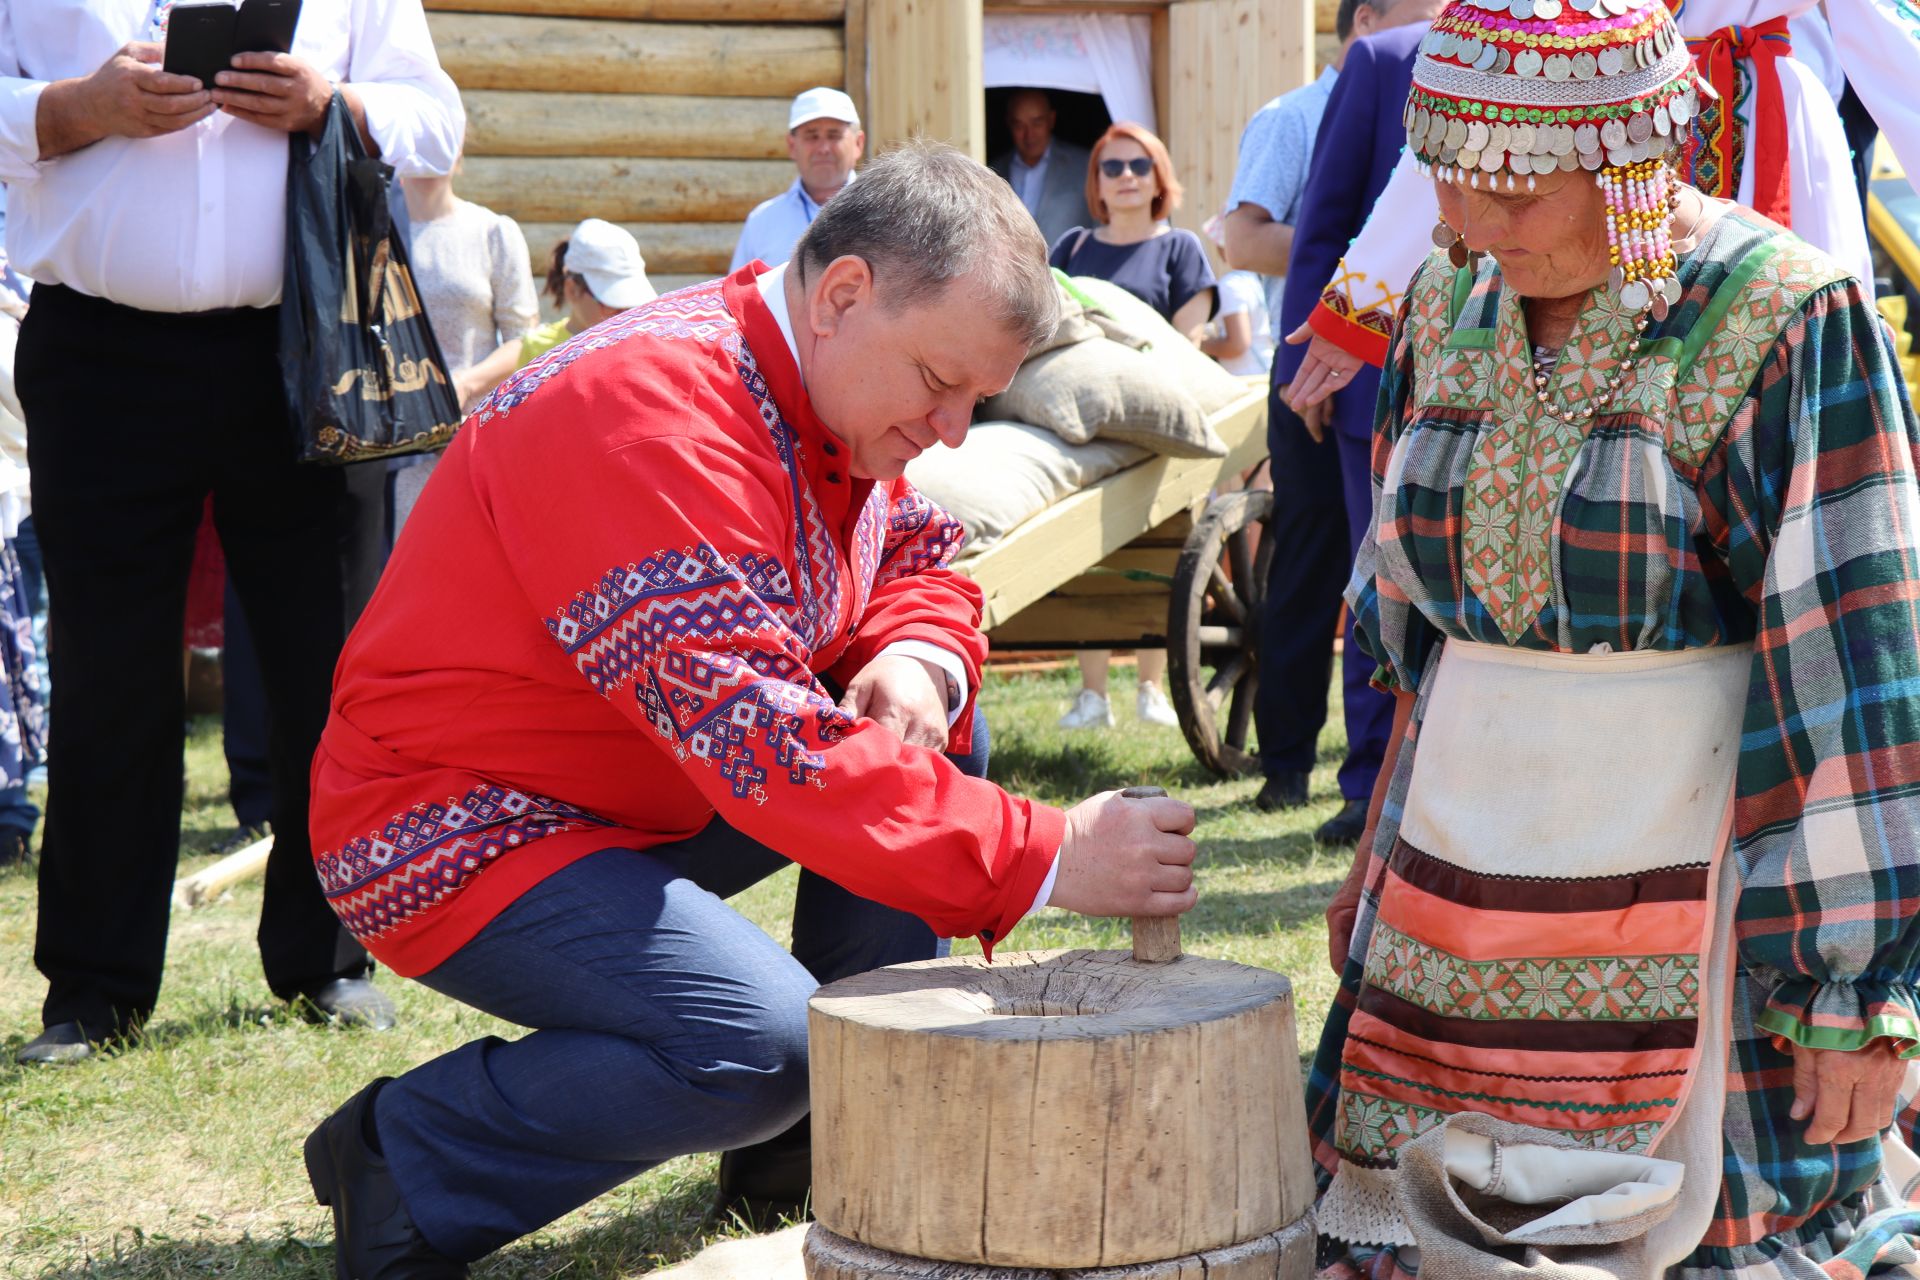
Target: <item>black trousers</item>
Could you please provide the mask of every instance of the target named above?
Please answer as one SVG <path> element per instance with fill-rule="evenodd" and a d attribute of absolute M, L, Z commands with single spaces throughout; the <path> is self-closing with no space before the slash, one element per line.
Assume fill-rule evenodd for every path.
<path fill-rule="evenodd" d="M 52 701 L 48 807 L 41 855 L 35 963 L 51 985 L 42 1013 L 47 1024 L 79 1020 L 93 1035 L 136 1026 L 152 1012 L 160 989 L 182 806 L 184 606 L 196 528 L 208 493 L 234 586 L 255 641 L 269 708 L 274 840 L 258 942 L 269 986 L 282 999 L 311 984 L 368 972 L 369 960 L 326 905 L 312 866 L 307 821 L 309 766 L 327 715 L 332 674 L 347 628 L 350 572 L 347 480 L 340 470 L 295 464 L 281 385 L 274 309 L 187 316 L 147 313 L 44 284 L 36 288 L 17 348 L 16 383 L 29 417 L 32 495 L 49 590 Z"/>

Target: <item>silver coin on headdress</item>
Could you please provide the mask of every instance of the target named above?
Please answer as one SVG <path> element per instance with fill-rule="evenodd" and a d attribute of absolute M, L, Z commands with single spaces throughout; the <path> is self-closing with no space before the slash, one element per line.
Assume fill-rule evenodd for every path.
<path fill-rule="evenodd" d="M 1501 168 L 1505 157 L 1503 153 L 1488 149 L 1483 152 L 1479 161 L 1479 169 L 1491 173 Z"/>
<path fill-rule="evenodd" d="M 1457 159 L 1459 166 L 1464 169 L 1474 169 L 1478 167 L 1481 159 L 1481 152 L 1476 148 L 1466 147 L 1459 150 Z"/>
<path fill-rule="evenodd" d="M 1573 126 L 1562 124 L 1550 126 L 1553 133 L 1551 150 L 1554 155 L 1564 157 L 1575 153 L 1577 142 L 1577 134 Z"/>
<path fill-rule="evenodd" d="M 1522 21 L 1532 20 L 1534 13 L 1534 0 L 1510 0 L 1510 12 L 1513 17 Z"/>
<path fill-rule="evenodd" d="M 1533 157 L 1523 151 L 1512 151 L 1507 154 L 1507 166 L 1517 175 L 1525 176 L 1535 171 L 1536 165 Z"/>
<path fill-rule="evenodd" d="M 1681 284 L 1676 278 L 1669 277 L 1663 284 L 1664 295 L 1669 305 L 1677 305 L 1681 298 L 1683 291 Z"/>
<path fill-rule="evenodd" d="M 1628 311 L 1636 311 L 1644 309 L 1650 304 L 1651 292 L 1646 282 L 1636 280 L 1627 283 L 1619 292 L 1621 303 Z"/>
<path fill-rule="evenodd" d="M 1544 154 L 1534 150 L 1539 134 L 1531 124 L 1520 122 L 1509 126 L 1508 145 L 1511 150 L 1518 153 Z"/>
<path fill-rule="evenodd" d="M 1467 127 L 1463 149 L 1468 149 L 1478 152 L 1486 149 L 1489 141 L 1490 129 L 1485 122 L 1476 120 L 1470 123 Z"/>
<path fill-rule="evenodd" d="M 1671 137 L 1657 134 L 1647 142 L 1648 157 L 1659 158 L 1664 156 L 1672 149 L 1673 141 Z"/>
<path fill-rule="evenodd" d="M 1672 132 L 1672 122 L 1665 103 L 1656 106 L 1652 113 L 1651 118 L 1655 133 L 1663 138 Z"/>
<path fill-rule="evenodd" d="M 1534 0 L 1534 10 L 1536 18 L 1550 21 L 1558 18 L 1563 13 L 1561 0 Z"/>
<path fill-rule="evenodd" d="M 1474 61 L 1474 65 L 1477 70 L 1484 72 L 1490 72 L 1497 63 L 1500 50 L 1496 45 L 1487 44 L 1482 49 L 1479 55 Z"/>
<path fill-rule="evenodd" d="M 1591 52 L 1582 51 L 1575 54 L 1571 60 L 1573 78 L 1579 81 L 1591 81 L 1598 73 L 1598 61 Z"/>
<path fill-rule="evenodd" d="M 1668 111 L 1676 127 L 1685 128 L 1693 114 L 1692 105 L 1689 99 L 1689 95 L 1684 94 L 1675 96 L 1668 104 Z"/>
<path fill-rule="evenodd" d="M 1601 146 L 1600 132 L 1597 127 L 1590 123 L 1582 123 L 1574 129 L 1573 136 L 1574 147 L 1583 154 L 1598 152 Z"/>
<path fill-rule="evenodd" d="M 1506 75 L 1512 66 L 1513 56 L 1505 47 L 1497 48 L 1497 57 L 1493 72 L 1494 76 Z"/>
<path fill-rule="evenodd" d="M 1579 153 L 1578 161 L 1581 167 L 1590 171 L 1597 171 L 1605 162 L 1605 156 L 1599 151 Z"/>
<path fill-rule="evenodd" d="M 1653 124 L 1650 116 L 1643 112 L 1636 112 L 1626 121 L 1626 135 L 1629 141 L 1636 143 L 1645 143 L 1653 134 Z"/>
<path fill-rule="evenodd" d="M 1557 164 L 1559 169 L 1564 172 L 1570 172 L 1582 165 L 1583 161 L 1579 153 L 1570 152 L 1557 158 Z"/>
<path fill-rule="evenodd" d="M 1624 55 L 1619 47 L 1610 47 L 1601 51 L 1597 59 L 1597 68 L 1601 74 L 1610 77 L 1620 74 L 1624 69 Z"/>
<path fill-rule="evenodd" d="M 1446 145 L 1456 150 L 1465 145 L 1468 134 L 1468 128 L 1466 122 L 1457 118 L 1448 120 L 1445 136 Z"/>
<path fill-rule="evenodd" d="M 1543 58 L 1537 49 L 1529 47 L 1522 50 L 1514 55 L 1513 73 L 1521 77 L 1533 77 L 1539 75 L 1543 66 Z"/>
<path fill-rule="evenodd" d="M 1628 137 L 1625 124 L 1617 118 L 1609 118 L 1599 128 L 1599 138 L 1602 145 L 1609 149 L 1623 148 L 1627 143 Z"/>
<path fill-rule="evenodd" d="M 1554 53 L 1546 58 L 1543 67 L 1543 73 L 1548 80 L 1558 83 L 1565 82 L 1571 77 L 1572 67 L 1571 59 L 1564 54 Z"/>
<path fill-rule="evenodd" d="M 1631 146 L 1609 147 L 1604 153 L 1606 164 L 1613 167 L 1621 167 L 1634 162 Z"/>
<path fill-rule="evenodd" d="M 1485 47 L 1480 39 L 1470 36 L 1461 41 L 1457 54 L 1459 61 L 1470 66 L 1476 63 Z"/>

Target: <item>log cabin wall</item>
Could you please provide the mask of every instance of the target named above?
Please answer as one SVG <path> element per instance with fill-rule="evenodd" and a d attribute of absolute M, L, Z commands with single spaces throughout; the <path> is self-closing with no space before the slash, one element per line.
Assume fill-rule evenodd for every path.
<path fill-rule="evenodd" d="M 464 167 L 454 186 L 461 196 L 516 218 L 526 235 L 538 284 L 553 246 L 583 217 L 603 217 L 635 233 L 655 286 L 663 291 L 726 271 L 743 219 L 753 206 L 789 185 L 795 173 L 785 151 L 786 115 L 792 96 L 811 85 L 846 86 L 850 27 L 857 38 L 862 0 L 425 0 L 439 57 L 461 91 L 468 116 Z"/>

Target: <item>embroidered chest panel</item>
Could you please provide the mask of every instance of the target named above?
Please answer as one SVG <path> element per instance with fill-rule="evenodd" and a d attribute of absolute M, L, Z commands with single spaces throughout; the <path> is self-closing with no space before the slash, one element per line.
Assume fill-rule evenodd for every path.
<path fill-rule="evenodd" d="M 1811 291 L 1846 277 L 1837 265 L 1811 254 L 1781 250 L 1776 240 L 1748 253 L 1700 311 L 1685 335 L 1649 341 L 1633 352 L 1637 320 L 1608 293 L 1597 296 L 1578 322 L 1546 383 L 1546 403 L 1538 399 L 1521 299 L 1500 285 L 1497 267 L 1487 261 L 1476 278 L 1451 270 L 1437 254 L 1414 286 L 1408 319 L 1415 358 L 1409 414 L 1473 423 L 1475 440 L 1461 495 L 1460 570 L 1464 586 L 1480 601 L 1508 643 L 1517 643 L 1555 596 L 1556 524 L 1567 489 L 1578 470 L 1595 406 L 1608 404 L 1602 420 L 1646 435 L 1680 471 L 1693 472 L 1707 459 L 1779 337 Z"/>

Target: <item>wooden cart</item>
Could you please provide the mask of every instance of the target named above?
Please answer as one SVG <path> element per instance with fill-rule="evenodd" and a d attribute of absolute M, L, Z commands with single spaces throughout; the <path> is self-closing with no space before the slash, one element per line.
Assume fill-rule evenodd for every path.
<path fill-rule="evenodd" d="M 1152 458 L 1116 473 L 1035 515 L 978 555 L 965 557 L 954 566 L 979 584 L 985 595 L 983 624 L 994 650 L 1168 647 L 1168 689 L 1184 732 L 1200 762 L 1223 777 L 1249 772 L 1257 763 L 1247 750 L 1257 673 L 1256 632 L 1271 546 L 1259 535 L 1272 506 L 1266 491 L 1222 492 L 1266 456 L 1266 391 L 1263 377 L 1209 420 L 1229 451 L 1222 459 Z"/>

